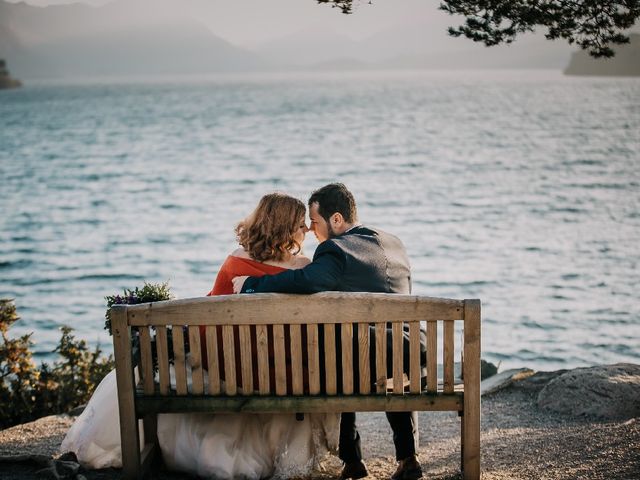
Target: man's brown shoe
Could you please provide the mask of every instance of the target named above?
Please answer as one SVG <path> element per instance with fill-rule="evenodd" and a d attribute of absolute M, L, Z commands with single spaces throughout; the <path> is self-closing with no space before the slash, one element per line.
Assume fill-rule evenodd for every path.
<path fill-rule="evenodd" d="M 421 467 L 415 455 L 413 455 L 404 459 L 400 461 L 396 472 L 392 475 L 391 480 L 416 480 L 421 479 L 423 475 Z"/>
<path fill-rule="evenodd" d="M 364 463 L 360 460 L 352 462 L 346 463 L 340 476 L 340 480 L 354 479 L 359 479 L 368 476 L 368 472 Z"/>

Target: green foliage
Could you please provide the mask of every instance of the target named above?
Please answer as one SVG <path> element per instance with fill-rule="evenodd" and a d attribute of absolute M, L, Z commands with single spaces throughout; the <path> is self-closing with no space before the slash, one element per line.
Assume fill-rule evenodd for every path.
<path fill-rule="evenodd" d="M 640 16 L 640 0 L 522 0 L 516 1 L 494 0 L 444 0 L 439 8 L 453 14 L 465 15 L 466 20 L 463 26 L 448 29 L 452 36 L 464 36 L 488 46 L 513 42 L 518 34 L 529 31 L 533 31 L 538 27 L 546 27 L 546 39 L 553 40 L 561 38 L 586 50 L 594 57 L 612 57 L 614 52 L 610 45 L 629 43 L 629 37 L 623 34 L 624 30 L 631 28 Z"/>
<path fill-rule="evenodd" d="M 107 303 L 107 310 L 105 314 L 105 329 L 112 335 L 111 326 L 110 308 L 114 305 L 128 304 L 128 305 L 153 302 L 169 300 L 173 298 L 168 282 L 156 284 L 145 282 L 142 288 L 137 287 L 133 290 L 129 289 L 125 289 L 122 295 L 118 294 L 104 297 Z"/>
<path fill-rule="evenodd" d="M 83 404 L 88 401 L 95 388 L 99 383 L 114 367 L 114 362 L 112 356 L 102 358 L 102 350 L 97 346 L 93 351 L 89 350 L 85 340 L 76 340 L 72 333 L 73 329 L 67 326 L 61 327 L 62 335 L 59 343 L 54 352 L 60 356 L 61 360 L 55 362 L 51 371 L 45 363 L 42 368 L 50 377 L 41 378 L 42 383 L 46 380 L 55 386 L 56 395 L 47 401 L 42 397 L 43 403 L 41 407 L 48 411 L 64 412 Z"/>
<path fill-rule="evenodd" d="M 97 347 L 91 352 L 84 340 L 76 340 L 70 327 L 62 327 L 62 337 L 55 351 L 62 359 L 53 363 L 53 367 L 43 362 L 40 368 L 36 367 L 32 359 L 31 347 L 33 344 L 30 333 L 17 339 L 9 339 L 8 332 L 12 324 L 19 319 L 14 302 L 8 299 L 0 299 L 0 330 L 3 342 L 0 346 L 0 429 L 16 424 L 26 422 L 42 416 L 66 412 L 87 402 L 96 386 L 108 372 L 114 368 L 113 356 L 103 357 L 101 349 Z"/>
<path fill-rule="evenodd" d="M 13 323 L 19 320 L 13 300 L 7 299 L 0 299 L 0 330 L 3 342 L 0 346 L 0 428 L 22 421 L 30 417 L 32 410 L 33 397 L 39 381 L 39 373 L 34 364 L 30 348 L 33 343 L 28 334 L 16 339 L 9 339 L 8 332 Z"/>
<path fill-rule="evenodd" d="M 352 0 L 316 0 L 318 4 L 324 4 L 328 3 L 331 4 L 332 8 L 339 8 L 343 14 L 351 14 L 353 10 Z"/>
<path fill-rule="evenodd" d="M 633 26 L 640 16 L 640 0 L 442 0 L 439 8 L 453 15 L 461 15 L 465 17 L 465 23 L 458 27 L 449 27 L 449 34 L 456 37 L 463 36 L 477 42 L 482 42 L 488 46 L 513 42 L 520 33 L 531 32 L 540 27 L 547 29 L 545 35 L 548 40 L 563 39 L 588 51 L 593 57 L 611 57 L 615 55 L 611 45 L 629 43 L 629 37 L 622 32 Z M 315 0 L 319 3 L 329 4 L 347 14 L 352 13 L 353 0 Z"/>

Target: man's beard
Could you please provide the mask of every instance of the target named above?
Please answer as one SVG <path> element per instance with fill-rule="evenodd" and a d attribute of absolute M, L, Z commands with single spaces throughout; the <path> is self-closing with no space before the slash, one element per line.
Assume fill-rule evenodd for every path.
<path fill-rule="evenodd" d="M 340 235 L 334 231 L 331 224 L 329 222 L 328 225 L 328 239 L 331 239 L 336 237 Z"/>

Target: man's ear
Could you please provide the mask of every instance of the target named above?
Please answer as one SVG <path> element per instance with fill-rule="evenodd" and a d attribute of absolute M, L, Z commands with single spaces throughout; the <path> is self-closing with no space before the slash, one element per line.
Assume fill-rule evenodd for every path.
<path fill-rule="evenodd" d="M 344 223 L 344 219 L 341 213 L 337 212 L 330 217 L 330 221 L 332 226 L 339 227 Z"/>

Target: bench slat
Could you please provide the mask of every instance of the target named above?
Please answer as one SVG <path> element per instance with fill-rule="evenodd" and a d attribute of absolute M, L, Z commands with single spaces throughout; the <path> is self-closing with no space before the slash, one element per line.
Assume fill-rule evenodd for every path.
<path fill-rule="evenodd" d="M 258 370 L 258 375 L 259 391 L 260 395 L 268 395 L 270 391 L 269 362 L 268 345 L 268 330 L 266 325 L 258 325 L 256 328 L 257 352 Z"/>
<path fill-rule="evenodd" d="M 154 386 L 152 353 L 150 329 L 149 327 L 140 327 L 139 331 L 140 337 L 141 366 L 140 373 L 142 378 L 143 386 L 145 394 L 154 394 Z"/>
<path fill-rule="evenodd" d="M 309 387 L 309 393 L 312 395 L 316 395 L 320 393 L 320 373 L 318 333 L 318 325 L 307 325 L 307 341 L 308 363 Z"/>
<path fill-rule="evenodd" d="M 462 320 L 464 305 L 462 301 L 409 295 L 364 293 L 330 292 L 323 292 L 312 295 L 290 295 L 269 293 L 246 295 L 223 295 L 128 306 L 129 321 L 132 326 L 150 325 L 152 316 L 154 325 L 207 325 L 231 323 L 236 324 L 271 324 L 276 317 L 282 324 L 303 324 L 326 323 L 328 311 L 341 311 L 340 318 L 332 321 L 339 323 L 355 323 L 365 320 L 370 323 L 386 322 L 392 319 L 407 321 L 434 320 Z M 229 309 L 235 312 L 232 319 L 228 314 Z"/>
<path fill-rule="evenodd" d="M 301 326 L 299 325 L 290 325 L 291 352 L 290 359 L 291 360 L 292 382 L 292 393 L 295 395 L 302 395 L 303 393 L 302 347 Z"/>
<path fill-rule="evenodd" d="M 403 383 L 403 324 L 400 322 L 393 322 L 392 327 L 393 365 L 393 394 L 403 394 L 404 390 Z"/>
<path fill-rule="evenodd" d="M 222 327 L 223 329 L 223 353 L 225 377 L 225 392 L 227 395 L 234 396 L 237 394 L 236 367 L 235 356 L 235 347 L 233 326 L 226 325 Z"/>
<path fill-rule="evenodd" d="M 337 368 L 335 324 L 324 324 L 324 331 L 325 364 L 326 386 L 326 391 L 328 395 L 337 395 Z"/>
<path fill-rule="evenodd" d="M 285 338 L 284 325 L 280 324 L 276 324 L 274 327 L 274 343 L 275 367 L 276 395 L 281 396 L 286 395 L 287 391 L 286 364 Z"/>
<path fill-rule="evenodd" d="M 386 324 L 382 323 L 375 324 L 376 346 L 375 345 L 376 360 L 376 393 L 385 393 L 387 389 L 387 362 L 386 358 L 387 354 L 387 339 Z"/>
<path fill-rule="evenodd" d="M 359 362 L 359 394 L 369 394 L 371 390 L 370 377 L 370 366 L 369 359 L 370 351 L 369 328 L 369 323 L 360 323 L 358 326 L 358 340 Z"/>
<path fill-rule="evenodd" d="M 438 351 L 437 336 L 437 321 L 427 321 L 427 392 L 434 393 L 437 391 L 437 355 Z"/>
<path fill-rule="evenodd" d="M 443 341 L 444 345 L 443 354 L 443 366 L 444 372 L 443 389 L 444 393 L 452 393 L 454 388 L 454 321 L 444 321 L 444 330 Z"/>
<path fill-rule="evenodd" d="M 252 358 L 251 335 L 250 327 L 246 325 L 239 326 L 240 349 L 242 380 L 242 390 L 245 395 L 252 393 L 254 391 L 253 378 L 253 363 Z"/>
<path fill-rule="evenodd" d="M 192 393 L 196 395 L 200 395 L 204 394 L 204 381 L 201 349 L 200 334 L 200 330 L 199 326 L 188 326 L 189 335 L 190 355 L 189 363 L 190 363 L 192 378 Z"/>
<path fill-rule="evenodd" d="M 165 326 L 160 326 L 156 328 L 156 346 L 158 362 L 159 380 L 159 389 L 161 394 L 166 395 L 170 392 L 170 378 L 169 359 L 167 337 L 167 331 Z"/>
<path fill-rule="evenodd" d="M 227 413 L 236 412 L 261 413 L 295 412 L 310 413 L 314 412 L 397 411 L 462 411 L 463 393 L 456 392 L 446 395 L 440 393 L 436 394 L 378 395 L 322 396 L 289 396 L 215 397 L 197 396 L 185 398 L 172 396 L 166 397 L 159 396 L 141 397 L 136 402 L 136 407 L 139 412 L 173 413 L 182 412 L 208 412 L 215 411 Z"/>
<path fill-rule="evenodd" d="M 342 369 L 341 371 L 343 382 L 342 381 L 343 393 L 348 395 L 354 393 L 353 368 L 353 325 L 349 323 L 341 323 L 341 346 L 340 346 L 342 353 Z"/>
<path fill-rule="evenodd" d="M 188 391 L 187 390 L 186 367 L 185 362 L 184 339 L 183 328 L 179 325 L 174 325 L 172 329 L 172 334 L 174 357 L 174 366 L 176 381 L 176 391 L 177 395 L 187 395 Z"/>
<path fill-rule="evenodd" d="M 415 394 L 420 393 L 421 389 L 420 382 L 421 373 L 420 358 L 420 322 L 411 322 L 409 326 L 410 330 L 410 392 Z"/>
<path fill-rule="evenodd" d="M 205 329 L 208 362 L 208 393 L 211 395 L 215 395 L 220 394 L 221 391 L 220 376 L 219 353 L 217 329 L 221 327 L 207 326 Z"/>

